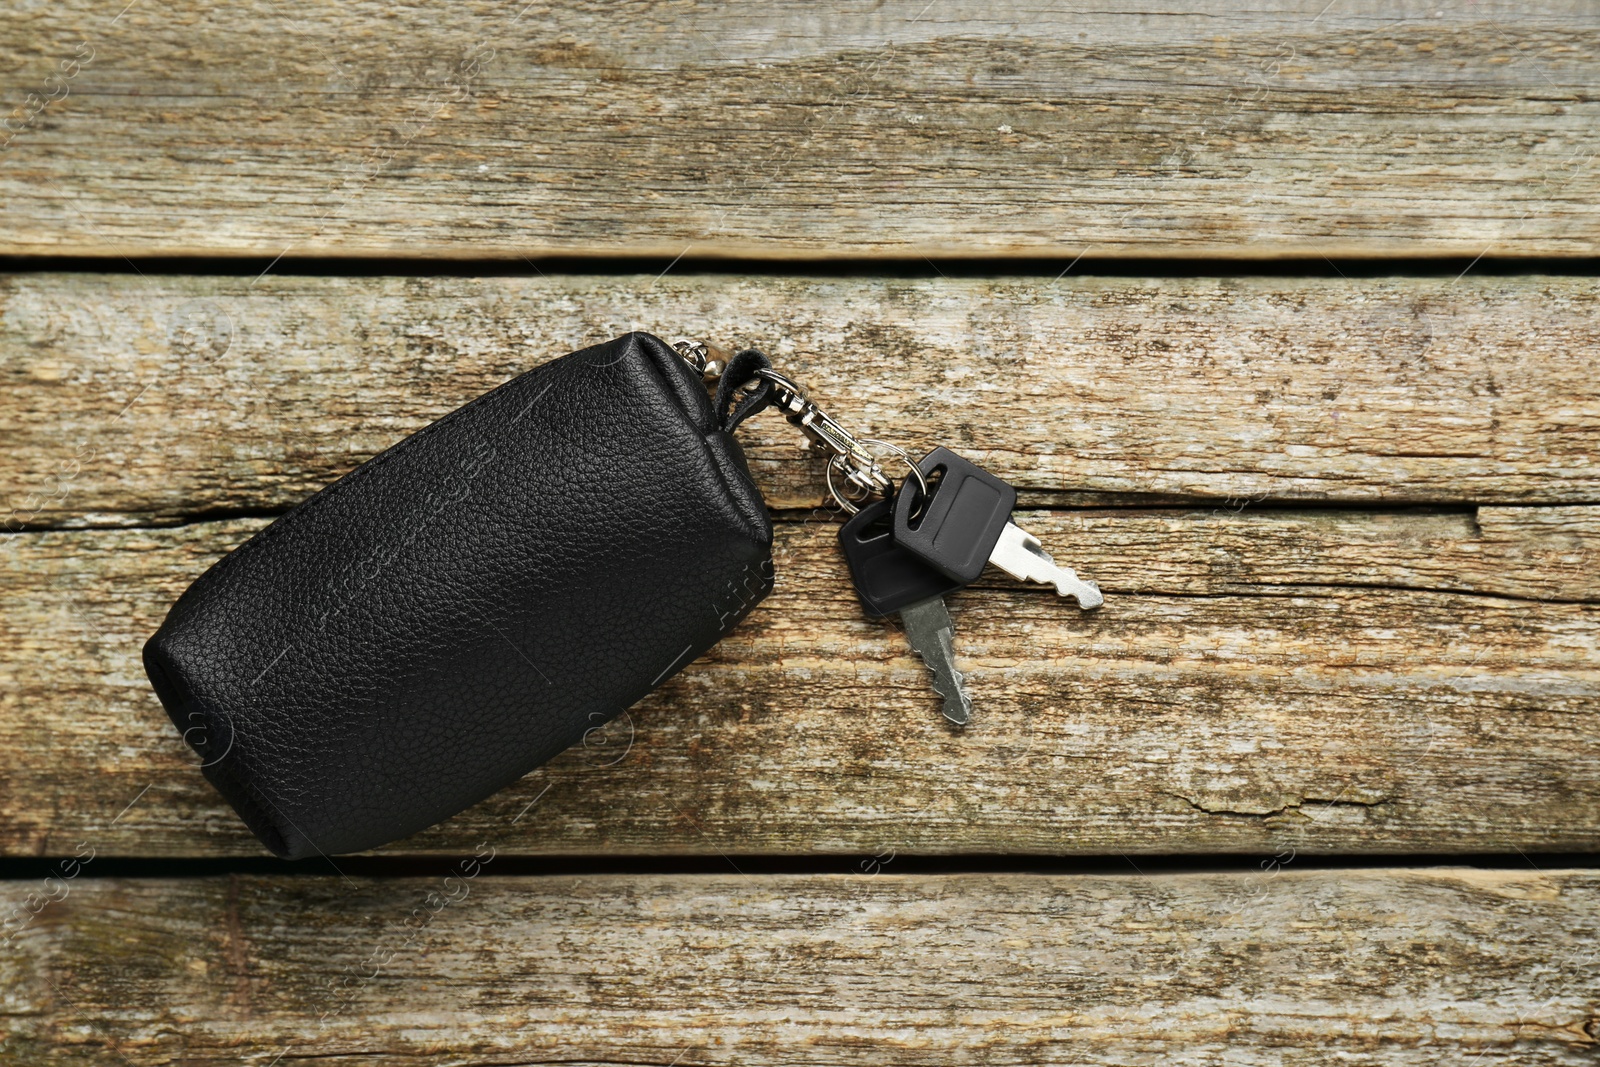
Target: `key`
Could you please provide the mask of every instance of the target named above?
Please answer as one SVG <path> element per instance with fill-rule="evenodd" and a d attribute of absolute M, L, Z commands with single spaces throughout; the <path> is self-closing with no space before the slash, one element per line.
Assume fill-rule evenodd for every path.
<path fill-rule="evenodd" d="M 964 585 L 976 580 L 988 562 L 1021 580 L 1054 585 L 1059 595 L 1075 598 L 1081 610 L 1099 608 L 1104 601 L 1097 584 L 1080 579 L 1072 569 L 1058 565 L 1035 537 L 1010 521 L 1017 494 L 1007 483 L 948 449 L 939 446 L 917 465 L 925 477 L 931 480 L 937 471 L 939 479 L 925 504 L 916 493 L 902 492 L 895 499 L 893 529 L 894 541 L 949 578 Z"/>
<path fill-rule="evenodd" d="M 875 618 L 898 613 L 910 643 L 932 673 L 934 690 L 943 698 L 943 713 L 950 722 L 963 727 L 969 723 L 972 709 L 963 674 L 955 667 L 953 653 L 953 628 L 943 596 L 966 584 L 948 578 L 896 544 L 892 534 L 892 501 L 887 499 L 865 506 L 840 529 L 839 540 L 847 560 L 855 589 L 867 613 Z"/>

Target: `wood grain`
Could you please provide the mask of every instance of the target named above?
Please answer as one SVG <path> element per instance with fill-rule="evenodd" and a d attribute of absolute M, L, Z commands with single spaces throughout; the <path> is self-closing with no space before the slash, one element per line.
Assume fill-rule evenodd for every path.
<path fill-rule="evenodd" d="M 10 526 L 166 522 L 195 515 L 282 510 L 403 436 L 517 373 L 571 349 L 636 328 L 761 345 L 847 425 L 920 449 L 947 443 L 1015 482 L 1034 504 L 1208 497 L 1235 506 L 1263 500 L 1594 504 L 1600 497 L 1600 389 L 1591 354 L 1600 350 L 1600 282 L 1584 277 L 1146 279 L 1113 277 L 918 279 L 711 275 L 478 278 L 262 278 L 49 274 L 0 277 L 0 406 L 9 442 L 0 456 L 0 494 Z M 800 434 L 770 413 L 741 430 L 759 481 L 774 507 L 811 507 L 824 497 L 820 466 L 802 451 Z"/>
<path fill-rule="evenodd" d="M 1265 1065 L 1591 1064 L 1596 1049 L 1600 880 L 1593 871 L 1353 870 L 1163 876 L 894 875 L 850 876 L 670 876 L 498 877 L 490 851 L 451 878 L 388 880 L 238 876 L 181 880 L 76 879 L 0 885 L 0 907 L 15 908 L 30 894 L 55 896 L 0 956 L 8 1012 L 0 1018 L 0 1050 L 19 1063 L 283 1064 L 324 1057 L 376 1065 L 524 1063 L 624 1064 L 872 1064 L 895 1063 Z"/>
<path fill-rule="evenodd" d="M 0 28 L 0 255 L 135 257 L 127 274 L 0 274 L 0 858 L 52 856 L 52 879 L 0 881 L 0 1060 L 41 1064 L 568 1063 L 1580 1064 L 1600 1050 L 1600 876 L 1593 871 L 1313 870 L 1317 855 L 1600 850 L 1600 330 L 1600 280 L 1575 275 L 1169 278 L 1080 275 L 1108 257 L 1274 259 L 1600 256 L 1600 14 L 1579 0 L 1444 10 L 1420 0 L 1295 0 L 1222 12 L 1207 6 L 895 0 L 869 5 L 542 2 L 93 5 L 24 3 Z M 977 699 L 974 727 L 953 732 L 897 627 L 861 618 L 837 558 L 817 465 L 770 414 L 742 435 L 779 522 L 776 594 L 719 647 L 589 742 L 458 817 L 381 852 L 446 857 L 456 876 L 101 878 L 111 857 L 260 857 L 261 849 L 211 790 L 145 684 L 137 650 L 187 581 L 277 513 L 411 431 L 543 359 L 632 328 L 763 346 L 849 424 L 918 449 L 950 443 L 1020 485 L 1026 525 L 1109 593 L 1095 615 L 994 575 L 952 599 L 959 654 Z M 1239 853 L 1261 873 L 906 875 L 912 856 L 1047 857 Z M 516 857 L 635 855 L 726 859 L 728 874 L 509 876 Z M 521 277 L 280 277 L 328 255 L 494 261 Z M 705 272 L 720 256 L 861 263 L 862 277 Z M 238 277 L 162 276 L 140 256 L 259 257 Z M 742 856 L 809 856 L 863 875 L 739 875 Z M 532 258 L 632 256 L 623 272 L 544 277 Z M 973 257 L 1035 257 L 1012 277 L 959 277 Z"/>
<path fill-rule="evenodd" d="M 908 0 L 831 6 L 825 17 L 803 0 L 744 5 L 573 0 L 528 5 L 249 0 L 218 9 L 192 1 L 129 8 L 69 0 L 30 6 L 0 27 L 0 65 L 11 132 L 0 155 L 0 253 L 501 257 L 560 254 L 812 256 L 1029 255 L 1381 256 L 1594 255 L 1599 251 L 1600 18 L 1585 0 L 1443 8 L 1433 0 L 1293 0 L 1218 13 L 1199 3 L 1034 4 L 1013 0 Z"/>
<path fill-rule="evenodd" d="M 390 853 L 462 852 L 482 838 L 519 853 L 936 853 L 1421 852 L 1588 849 L 1600 846 L 1600 588 L 1593 561 L 1600 543 L 1600 507 L 1397 513 L 1258 510 L 1028 512 L 1022 519 L 1108 592 L 1106 607 L 1086 616 L 1045 589 L 991 578 L 951 599 L 959 655 L 976 700 L 975 724 L 962 734 L 945 727 L 922 666 L 895 628 L 863 618 L 849 589 L 829 521 L 779 523 L 776 593 L 720 645 L 605 732 L 455 819 L 387 848 Z M 206 564 L 261 525 L 261 519 L 152 530 L 68 531 L 10 535 L 0 645 L 0 850 L 13 854 L 68 855 L 80 842 L 119 855 L 253 855 L 261 850 L 205 782 L 147 686 L 137 652 L 177 594 Z"/>

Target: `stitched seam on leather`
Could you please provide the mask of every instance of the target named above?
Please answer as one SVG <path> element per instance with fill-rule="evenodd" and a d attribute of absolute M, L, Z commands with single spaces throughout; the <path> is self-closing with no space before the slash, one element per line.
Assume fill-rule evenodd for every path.
<path fill-rule="evenodd" d="M 652 379 L 662 394 L 671 401 L 673 409 L 679 413 L 699 444 L 709 466 L 715 473 L 727 497 L 734 505 L 734 510 L 748 523 L 756 516 L 744 512 L 743 501 L 747 494 L 734 489 L 734 480 L 740 472 L 727 470 L 716 452 L 712 449 L 709 438 L 712 433 L 722 432 L 717 425 L 717 420 L 713 417 L 711 428 L 703 430 L 677 401 L 669 384 L 662 380 L 665 372 L 652 357 L 648 362 L 653 373 Z M 763 540 L 761 524 L 756 522 L 744 532 L 756 543 L 770 543 L 770 538 Z M 750 487 L 754 489 L 757 500 L 762 500 L 759 490 L 751 482 Z M 645 347 L 641 342 L 640 347 L 644 351 Z"/>
<path fill-rule="evenodd" d="M 765 500 L 751 479 L 748 484 L 755 492 L 756 500 L 752 502 L 746 501 L 746 494 L 735 491 L 734 483 L 741 478 L 738 469 L 728 469 L 711 446 L 709 434 L 700 438 L 711 466 L 715 469 L 736 510 L 749 525 L 746 531 L 755 542 L 770 546 L 771 540 L 770 524 L 762 521 L 765 516 Z M 761 509 L 761 513 L 746 513 L 746 502 L 752 503 Z M 732 434 L 725 431 L 711 431 L 724 433 L 733 447 L 739 447 Z"/>
<path fill-rule="evenodd" d="M 689 421 L 697 433 L 707 433 L 716 428 L 718 423 L 715 410 L 710 398 L 705 396 L 703 384 L 695 383 L 706 403 L 695 414 L 686 410 L 676 391 L 665 378 L 676 371 L 666 371 L 664 364 L 680 369 L 687 378 L 687 365 L 680 355 L 651 334 L 634 331 L 627 336 L 646 357 L 664 393 Z M 697 415 L 704 418 L 704 428 L 695 421 Z"/>
<path fill-rule="evenodd" d="M 745 513 L 744 502 L 745 493 L 735 491 L 734 482 L 739 472 L 727 470 L 717 453 L 712 449 L 708 435 L 696 435 L 709 464 L 716 473 L 729 499 L 734 505 L 735 510 L 748 523 L 752 523 L 745 532 L 757 543 L 770 543 L 770 536 L 764 539 L 761 535 L 764 531 L 759 521 L 753 522 L 757 516 Z M 756 492 L 757 500 L 764 502 L 757 487 Z"/>
<path fill-rule="evenodd" d="M 277 808 L 260 793 L 246 777 L 234 773 L 232 769 L 220 764 L 210 776 L 212 783 L 235 808 L 249 829 L 275 852 L 289 853 L 291 840 L 286 832 L 287 820 L 269 814 L 267 808 Z M 276 840 L 280 848 L 272 848 L 259 827 L 266 828 Z"/>

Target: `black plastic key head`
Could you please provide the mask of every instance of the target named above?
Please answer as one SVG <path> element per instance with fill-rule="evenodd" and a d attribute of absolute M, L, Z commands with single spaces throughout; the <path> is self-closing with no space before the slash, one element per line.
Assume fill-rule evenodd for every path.
<path fill-rule="evenodd" d="M 931 483 L 931 498 L 926 500 L 909 480 L 895 500 L 893 532 L 896 542 L 944 575 L 965 585 L 975 581 L 983 570 L 1013 512 L 1017 493 L 1008 483 L 944 447 L 936 448 L 920 461 L 918 468 Z"/>
<path fill-rule="evenodd" d="M 891 615 L 912 604 L 959 589 L 963 583 L 951 580 L 896 544 L 892 535 L 891 500 L 883 500 L 863 507 L 840 530 L 839 539 L 858 596 L 869 616 Z"/>

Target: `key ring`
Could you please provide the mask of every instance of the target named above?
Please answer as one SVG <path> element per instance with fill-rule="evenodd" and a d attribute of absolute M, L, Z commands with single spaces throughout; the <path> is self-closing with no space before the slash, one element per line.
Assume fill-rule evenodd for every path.
<path fill-rule="evenodd" d="M 898 446 L 880 439 L 856 438 L 857 443 L 864 445 L 877 445 L 895 454 L 907 467 L 915 479 L 923 495 L 927 495 L 928 487 L 925 477 L 906 451 Z M 842 465 L 847 461 L 847 457 L 841 454 L 833 454 L 825 467 L 825 480 L 830 493 L 841 508 L 851 515 L 860 511 L 860 506 L 839 492 L 834 483 L 833 476 L 835 465 Z"/>

